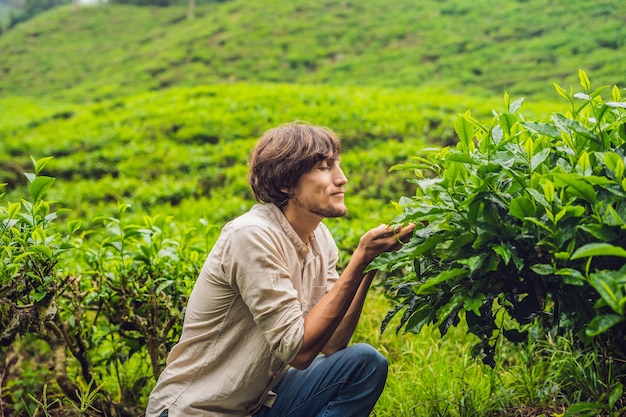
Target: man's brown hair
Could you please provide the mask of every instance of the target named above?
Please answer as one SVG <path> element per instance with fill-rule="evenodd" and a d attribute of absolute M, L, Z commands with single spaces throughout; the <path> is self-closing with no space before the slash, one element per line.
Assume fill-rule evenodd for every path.
<path fill-rule="evenodd" d="M 316 163 L 325 159 L 338 157 L 340 152 L 340 139 L 332 130 L 326 127 L 313 125 L 301 122 L 293 122 L 278 126 L 267 131 L 261 137 L 250 155 L 249 162 L 250 167 L 248 179 L 256 200 L 265 203 L 273 203 L 280 207 L 286 204 L 290 194 L 281 190 L 290 190 L 296 185 L 302 174 L 311 170 Z"/>

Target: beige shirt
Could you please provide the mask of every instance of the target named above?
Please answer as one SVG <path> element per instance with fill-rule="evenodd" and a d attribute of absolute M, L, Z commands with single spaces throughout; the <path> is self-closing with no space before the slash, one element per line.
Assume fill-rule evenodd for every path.
<path fill-rule="evenodd" d="M 263 404 L 271 405 L 271 387 L 280 380 L 301 348 L 304 331 L 304 316 L 326 293 L 338 278 L 336 267 L 338 249 L 327 228 L 321 223 L 306 244 L 301 240 L 278 207 L 272 204 L 257 204 L 248 212 L 226 225 L 205 263 L 189 299 L 180 340 L 172 349 L 167 360 L 167 365 L 150 396 L 146 417 L 156 417 L 165 409 L 169 409 L 169 417 L 216 416 L 244 416 L 252 414 Z"/>

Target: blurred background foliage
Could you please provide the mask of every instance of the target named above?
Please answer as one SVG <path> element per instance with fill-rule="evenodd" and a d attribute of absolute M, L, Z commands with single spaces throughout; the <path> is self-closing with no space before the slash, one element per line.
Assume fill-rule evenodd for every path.
<path fill-rule="evenodd" d="M 519 0 L 506 2 L 494 0 L 355 1 L 270 0 L 255 2 L 232 0 L 197 3 L 194 19 L 187 19 L 187 6 L 178 4 L 167 7 L 139 6 L 126 3 L 81 7 L 71 14 L 71 6 L 62 4 L 7 31 L 0 39 L 0 92 L 4 95 L 45 95 L 72 101 L 93 100 L 176 86 L 240 82 L 268 82 L 413 88 L 440 87 L 452 93 L 500 95 L 505 89 L 513 96 L 549 98 L 552 81 L 565 86 L 577 84 L 576 73 L 579 68 L 588 72 L 597 85 L 624 82 L 623 53 L 626 43 L 625 6 L 621 0 L 586 1 Z"/>

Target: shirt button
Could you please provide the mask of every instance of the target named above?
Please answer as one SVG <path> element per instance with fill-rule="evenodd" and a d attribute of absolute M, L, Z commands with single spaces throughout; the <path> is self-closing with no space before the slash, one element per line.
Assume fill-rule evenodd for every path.
<path fill-rule="evenodd" d="M 304 253 L 308 253 L 309 249 L 309 248 L 305 246 L 305 247 L 302 248 L 302 252 Z"/>

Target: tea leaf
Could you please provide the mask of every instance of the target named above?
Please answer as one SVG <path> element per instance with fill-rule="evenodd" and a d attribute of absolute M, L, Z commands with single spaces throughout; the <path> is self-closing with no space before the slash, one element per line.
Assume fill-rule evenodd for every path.
<path fill-rule="evenodd" d="M 523 220 L 527 217 L 535 217 L 536 208 L 532 200 L 523 196 L 512 199 L 509 205 L 509 210 L 510 214 L 516 217 L 521 220 Z"/>
<path fill-rule="evenodd" d="M 585 71 L 581 69 L 579 69 L 579 76 L 580 82 L 583 87 L 586 91 L 590 91 L 591 89 L 591 84 L 589 79 Z"/>
<path fill-rule="evenodd" d="M 579 248 L 573 253 L 571 258 L 572 260 L 595 256 L 613 256 L 626 257 L 626 251 L 624 248 L 607 243 L 589 243 Z"/>
<path fill-rule="evenodd" d="M 463 146 L 463 152 L 469 152 L 473 147 L 471 141 L 474 135 L 474 125 L 468 121 L 465 117 L 459 117 L 455 124 L 455 131 L 459 137 Z"/>
<path fill-rule="evenodd" d="M 603 333 L 610 329 L 610 328 L 623 321 L 626 320 L 624 317 L 613 314 L 608 315 L 602 315 L 594 317 L 590 322 L 585 332 L 589 336 L 593 337 Z"/>
<path fill-rule="evenodd" d="M 55 180 L 55 178 L 44 176 L 37 176 L 32 182 L 30 186 L 30 195 L 33 201 L 36 202 L 40 200 L 48 189 L 51 187 Z"/>

